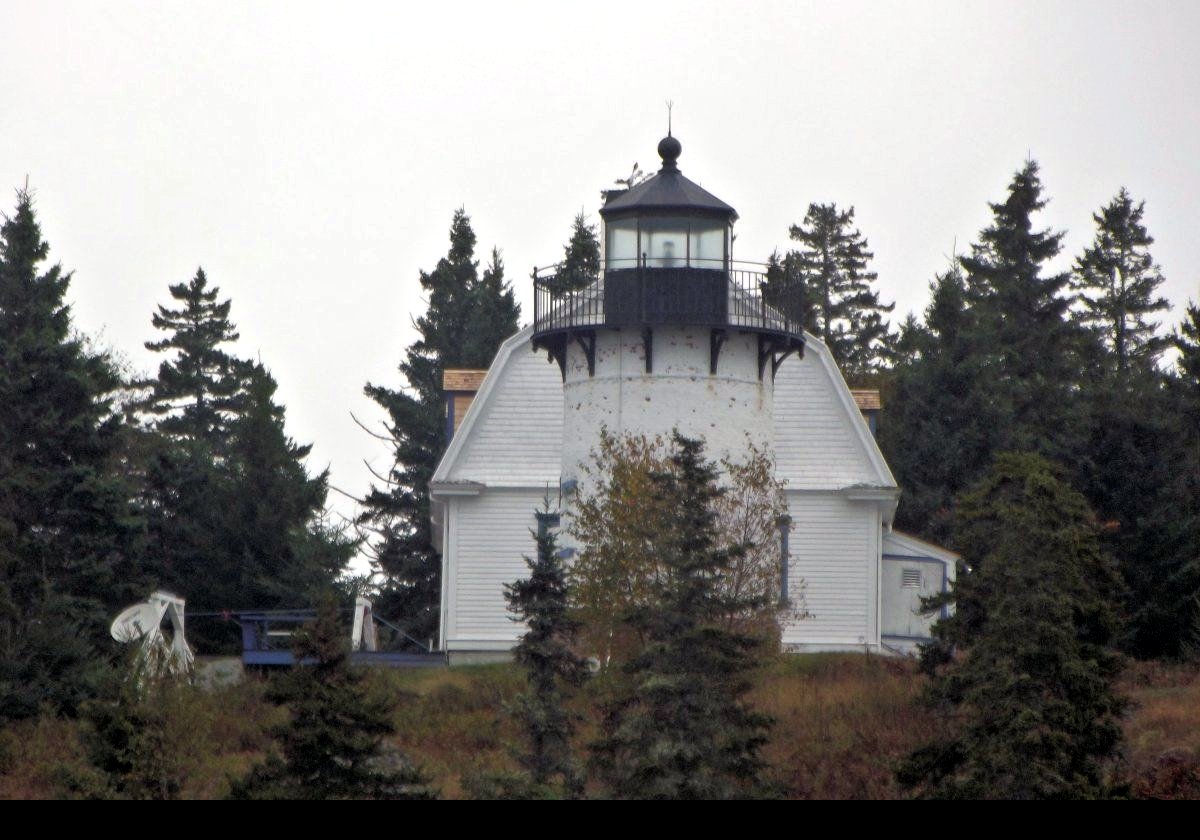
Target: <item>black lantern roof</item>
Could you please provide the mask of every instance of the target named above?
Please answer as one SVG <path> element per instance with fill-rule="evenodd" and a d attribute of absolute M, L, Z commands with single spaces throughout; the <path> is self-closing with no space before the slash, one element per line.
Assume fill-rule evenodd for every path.
<path fill-rule="evenodd" d="M 669 134 L 658 144 L 658 152 L 663 161 L 662 167 L 657 174 L 628 190 L 612 197 L 599 211 L 605 221 L 635 215 L 645 210 L 661 213 L 678 213 L 684 215 L 699 215 L 722 218 L 732 222 L 738 218 L 736 210 L 684 176 L 678 168 L 677 160 L 681 152 L 681 143 Z"/>

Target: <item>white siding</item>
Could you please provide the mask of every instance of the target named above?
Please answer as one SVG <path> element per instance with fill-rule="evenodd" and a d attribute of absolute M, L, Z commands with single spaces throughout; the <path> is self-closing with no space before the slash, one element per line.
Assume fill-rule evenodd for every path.
<path fill-rule="evenodd" d="M 470 422 L 470 435 L 446 479 L 452 481 L 473 481 L 496 486 L 525 486 L 558 488 L 562 447 L 563 401 L 561 377 L 558 366 L 547 362 L 546 353 L 533 353 L 527 340 L 513 348 L 504 367 L 490 372 L 500 377 L 485 399 L 475 399 L 464 421 L 464 430 Z M 471 421 L 474 412 L 481 413 Z"/>
<path fill-rule="evenodd" d="M 878 599 L 877 577 L 880 557 L 880 514 L 875 504 L 849 501 L 839 496 L 810 493 L 787 493 L 787 499 L 792 522 L 789 540 L 789 591 L 794 601 L 802 593 L 803 605 L 811 616 L 786 626 L 783 638 L 785 645 L 837 645 L 858 646 L 878 643 L 877 623 Z"/>
<path fill-rule="evenodd" d="M 852 424 L 866 424 L 856 409 L 848 412 L 842 393 L 845 386 L 836 370 L 831 374 L 822 363 L 819 355 L 828 351 L 811 342 L 802 358 L 791 357 L 784 361 L 776 375 L 774 396 L 775 444 L 778 474 L 790 488 L 803 489 L 839 488 L 863 484 L 892 484 L 892 480 L 881 481 L 878 473 L 872 466 L 866 450 Z"/>
<path fill-rule="evenodd" d="M 544 495 L 541 490 L 484 490 L 480 496 L 454 498 L 449 505 L 450 527 L 447 570 L 449 589 L 445 643 L 450 650 L 479 648 L 478 643 L 515 643 L 523 628 L 508 617 L 502 586 L 527 575 L 528 570 L 522 555 L 532 555 L 536 545 L 529 529 L 536 528 L 535 512 L 542 507 Z"/>

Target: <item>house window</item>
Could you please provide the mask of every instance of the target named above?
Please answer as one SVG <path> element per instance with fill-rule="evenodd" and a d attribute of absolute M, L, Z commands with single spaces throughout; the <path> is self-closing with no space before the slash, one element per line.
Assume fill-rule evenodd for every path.
<path fill-rule="evenodd" d="M 907 588 L 922 588 L 922 572 L 918 569 L 907 568 L 902 570 L 902 587 Z"/>

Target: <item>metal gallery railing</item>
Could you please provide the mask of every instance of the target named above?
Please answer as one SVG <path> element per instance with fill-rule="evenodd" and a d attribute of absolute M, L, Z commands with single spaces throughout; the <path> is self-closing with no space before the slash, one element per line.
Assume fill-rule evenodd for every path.
<path fill-rule="evenodd" d="M 727 263 L 712 268 L 691 266 L 658 266 L 644 262 L 633 267 L 612 267 L 590 274 L 561 264 L 534 271 L 534 335 L 601 327 L 691 325 L 718 328 L 731 327 L 803 338 L 804 293 L 802 280 L 781 266 L 750 263 Z"/>

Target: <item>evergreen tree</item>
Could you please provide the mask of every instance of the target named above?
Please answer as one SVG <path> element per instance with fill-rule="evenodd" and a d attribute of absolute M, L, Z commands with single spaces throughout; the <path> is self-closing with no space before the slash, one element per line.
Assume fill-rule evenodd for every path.
<path fill-rule="evenodd" d="M 283 608 L 306 604 L 329 587 L 350 560 L 355 545 L 322 523 L 328 491 L 328 469 L 310 477 L 303 463 L 313 447 L 296 444 L 285 432 L 285 409 L 273 399 L 278 386 L 269 372 L 257 363 L 248 369 L 243 411 L 230 426 L 229 464 L 231 469 L 225 513 L 230 517 L 230 558 L 235 564 L 237 592 L 244 602 L 259 608 Z"/>
<path fill-rule="evenodd" d="M 1185 318 L 1171 340 L 1180 354 L 1177 363 L 1180 379 L 1196 404 L 1200 405 L 1200 304 L 1191 304 L 1186 308 Z"/>
<path fill-rule="evenodd" d="M 577 717 L 566 708 L 569 692 L 583 683 L 587 675 L 587 664 L 573 650 L 581 623 L 571 617 L 566 566 L 559 554 L 555 532 L 543 527 L 536 535 L 536 559 L 525 558 L 530 571 L 529 577 L 505 586 L 505 596 L 515 620 L 524 622 L 528 627 L 514 650 L 514 659 L 526 672 L 527 690 L 513 701 L 512 712 L 525 731 L 527 748 L 520 761 L 536 794 L 560 790 L 571 797 L 582 794 L 584 781 L 581 767 L 573 756 L 571 743 Z"/>
<path fill-rule="evenodd" d="M 1076 319 L 1083 325 L 1098 332 L 1114 360 L 1116 371 L 1125 372 L 1133 363 L 1140 372 L 1152 367 L 1169 342 L 1167 337 L 1158 334 L 1158 324 L 1147 320 L 1150 316 L 1169 309 L 1168 300 L 1155 294 L 1164 280 L 1147 247 L 1154 242 L 1143 222 L 1144 202 L 1135 203 L 1123 187 L 1112 201 L 1093 216 L 1097 229 L 1095 239 L 1076 262 L 1071 288 L 1079 293 L 1080 308 Z"/>
<path fill-rule="evenodd" d="M 895 369 L 885 417 L 879 428 L 879 441 L 904 492 L 904 501 L 897 512 L 898 524 L 937 542 L 948 539 L 953 516 L 953 499 L 987 468 L 1002 428 L 1001 417 L 988 397 L 988 366 L 978 340 L 978 329 L 962 273 L 956 266 L 938 276 L 931 286 L 931 302 L 925 313 L 925 326 L 909 326 L 902 335 L 910 358 Z"/>
<path fill-rule="evenodd" d="M 790 227 L 791 239 L 801 244 L 801 249 L 788 253 L 787 266 L 798 272 L 804 283 L 807 315 L 804 327 L 824 342 L 846 377 L 853 380 L 879 371 L 888 361 L 890 344 L 893 340 L 883 315 L 893 310 L 895 304 L 883 304 L 871 286 L 878 274 L 867 269 L 873 255 L 864 236 L 853 226 L 854 208 L 839 210 L 835 204 L 811 203 L 801 224 Z"/>
<path fill-rule="evenodd" d="M 595 225 L 588 225 L 586 213 L 581 211 L 574 219 L 571 236 L 564 249 L 564 258 L 554 278 L 552 289 L 557 295 L 587 288 L 597 281 L 600 275 L 600 244 Z"/>
<path fill-rule="evenodd" d="M 1036 455 L 1006 453 L 998 457 L 991 473 L 962 500 L 958 543 L 964 556 L 953 591 L 954 614 L 934 625 L 935 644 L 922 651 L 926 666 L 938 667 L 927 698 L 947 718 L 947 736 L 915 752 L 900 769 L 900 780 L 927 797 L 1029 799 L 1102 797 L 1108 792 L 1109 775 L 1121 737 L 1119 716 L 1125 705 L 1113 691 L 1120 660 L 1109 650 L 1117 627 L 1112 601 L 1119 583 L 1114 569 L 1101 552 L 1094 519 L 1084 498 L 1061 481 L 1051 463 Z M 956 645 L 964 653 L 952 661 L 946 653 Z"/>
<path fill-rule="evenodd" d="M 1063 233 L 1033 229 L 1033 214 L 1045 207 L 1037 163 L 1029 160 L 1014 176 L 1005 201 L 991 204 L 994 222 L 980 233 L 980 243 L 973 245 L 971 255 L 960 258 L 980 328 L 981 351 L 991 372 L 987 379 L 987 400 L 1004 414 L 998 448 L 1040 452 L 1050 457 L 1068 457 L 1079 450 L 1079 441 L 1072 436 L 1081 429 L 1074 388 L 1079 376 L 1081 335 L 1066 319 L 1071 300 L 1065 295 L 1070 279 L 1070 273 L 1043 274 L 1046 263 L 1059 254 Z"/>
<path fill-rule="evenodd" d="M 231 300 L 218 301 L 219 287 L 210 287 L 203 269 L 198 269 L 191 282 L 169 286 L 170 296 L 180 304 L 175 310 L 160 305 L 152 318 L 153 327 L 169 334 L 158 342 L 147 342 L 145 346 L 155 352 L 172 352 L 176 355 L 160 363 L 157 378 L 148 383 L 151 392 L 143 410 L 160 419 L 156 425 L 160 432 L 187 446 L 208 448 L 204 456 L 221 454 L 216 448 L 228 438 L 230 422 L 240 410 L 243 394 L 245 365 L 224 351 L 223 345 L 236 341 L 240 336 L 229 319 Z"/>
<path fill-rule="evenodd" d="M 152 324 L 169 335 L 145 346 L 157 352 L 172 353 L 161 364 L 141 408 L 155 434 L 146 454 L 144 501 L 159 583 L 184 594 L 193 610 L 210 611 L 251 606 L 262 609 L 302 606 L 328 586 L 348 559 L 354 546 L 323 525 L 322 516 L 327 493 L 327 472 L 310 478 L 303 463 L 311 448 L 293 443 L 284 431 L 284 408 L 273 401 L 277 383 L 263 367 L 237 358 L 224 348 L 239 337 L 229 318 L 231 306 L 199 269 L 191 282 L 169 287 L 178 308 L 159 307 Z M 231 623 L 193 623 L 191 639 L 200 650 L 237 649 L 239 633 Z"/>
<path fill-rule="evenodd" d="M 400 756 L 384 754 L 384 738 L 393 733 L 394 704 L 389 697 L 369 686 L 364 675 L 351 667 L 345 628 L 339 620 L 335 602 L 331 598 L 323 601 L 315 621 L 296 635 L 294 649 L 297 665 L 272 685 L 272 698 L 288 707 L 291 719 L 275 731 L 280 753 L 272 755 L 233 788 L 232 797 L 238 799 L 429 799 L 435 796 L 423 774 Z"/>
<path fill-rule="evenodd" d="M 519 308 L 504 277 L 497 253 L 482 282 L 478 276 L 474 252 L 476 238 L 464 209 L 455 212 L 450 231 L 451 249 L 432 272 L 420 274 L 421 287 L 428 295 L 428 309 L 415 323 L 420 337 L 409 347 L 399 368 L 408 386 L 400 391 L 369 383 L 364 392 L 387 412 L 394 463 L 386 475 L 379 477 L 385 484 L 371 488 L 358 522 L 377 534 L 371 549 L 376 568 L 385 576 L 379 607 L 412 635 L 425 640 L 436 634 L 440 588 L 440 559 L 431 541 L 429 482 L 446 446 L 445 407 L 441 378 L 445 368 L 485 368 L 490 364 L 501 342 L 518 329 Z"/>
<path fill-rule="evenodd" d="M 715 505 L 722 494 L 715 465 L 704 460 L 702 442 L 675 434 L 670 470 L 653 475 L 656 495 L 664 499 L 671 518 L 662 523 L 664 573 L 655 584 L 655 596 L 629 616 L 632 624 L 645 636 L 645 647 L 625 665 L 627 681 L 607 708 L 602 735 L 593 748 L 597 769 L 612 794 L 619 798 L 693 799 L 753 796 L 758 790 L 762 762 L 757 753 L 766 740 L 768 719 L 750 709 L 744 702 L 759 640 L 731 628 L 723 617 L 758 605 L 745 603 L 746 596 L 723 589 L 719 582 L 747 547 L 719 545 Z"/>
<path fill-rule="evenodd" d="M 117 609 L 139 596 L 143 583 L 139 551 L 140 526 L 120 467 L 121 423 L 112 399 L 121 382 L 109 357 L 91 350 L 73 330 L 66 294 L 72 277 L 57 265 L 42 269 L 49 250 L 36 219 L 31 194 L 20 191 L 15 213 L 0 226 L 0 718 L 34 716 L 42 703 L 70 713 L 90 691 L 97 673 L 97 648 L 107 644 L 108 623 Z"/>

